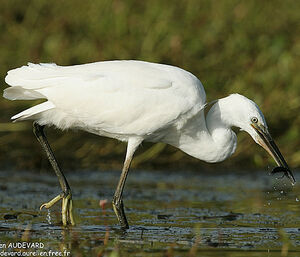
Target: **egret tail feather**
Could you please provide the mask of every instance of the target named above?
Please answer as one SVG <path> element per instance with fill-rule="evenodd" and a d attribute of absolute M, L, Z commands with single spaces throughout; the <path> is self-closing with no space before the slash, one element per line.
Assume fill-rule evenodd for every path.
<path fill-rule="evenodd" d="M 15 121 L 19 121 L 23 120 L 32 119 L 32 116 L 36 115 L 42 112 L 47 111 L 51 109 L 55 108 L 55 106 L 51 101 L 47 101 L 47 102 L 42 103 L 25 110 L 13 116 L 11 119 Z"/>
<path fill-rule="evenodd" d="M 35 90 L 22 88 L 21 86 L 12 86 L 14 87 L 7 88 L 4 90 L 3 97 L 9 100 L 28 100 L 41 99 L 46 98 L 45 96 Z"/>

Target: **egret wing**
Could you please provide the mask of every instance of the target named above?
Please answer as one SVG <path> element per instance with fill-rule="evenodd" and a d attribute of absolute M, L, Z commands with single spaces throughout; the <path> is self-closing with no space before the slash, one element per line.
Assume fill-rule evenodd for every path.
<path fill-rule="evenodd" d="M 157 130 L 176 122 L 182 123 L 190 116 L 197 112 L 205 103 L 205 93 L 200 81 L 194 75 L 176 67 L 137 61 L 113 61 L 64 67 L 53 64 L 47 65 L 32 65 L 28 66 L 32 71 L 31 77 L 22 70 L 25 80 L 17 79 L 13 80 L 17 73 L 9 72 L 6 81 L 11 84 L 22 87 L 44 96 L 57 107 L 43 113 L 40 118 L 43 124 L 53 124 L 61 128 L 77 127 L 88 130 L 98 130 L 113 134 L 144 135 L 150 134 Z"/>

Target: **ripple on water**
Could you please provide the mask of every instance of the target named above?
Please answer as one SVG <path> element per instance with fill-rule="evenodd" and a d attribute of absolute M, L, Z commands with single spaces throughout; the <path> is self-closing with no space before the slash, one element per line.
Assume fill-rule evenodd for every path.
<path fill-rule="evenodd" d="M 62 244 L 74 251 L 82 252 L 87 255 L 92 252 L 100 249 L 113 250 L 116 244 L 122 245 L 122 250 L 130 252 L 144 252 L 155 253 L 164 252 L 171 247 L 175 252 L 180 249 L 188 252 L 195 246 L 209 252 L 209 256 L 219 256 L 213 250 L 222 248 L 233 251 L 242 250 L 249 255 L 256 251 L 280 251 L 283 245 L 288 244 L 290 250 L 297 251 L 300 247 L 300 219 L 298 214 L 300 210 L 298 197 L 300 189 L 297 184 L 292 188 L 287 184 L 280 184 L 271 177 L 253 172 L 246 174 L 207 174 L 192 172 L 157 172 L 135 171 L 130 173 L 124 194 L 124 200 L 129 221 L 131 225 L 130 229 L 125 232 L 120 230 L 110 203 L 120 172 L 91 172 L 86 171 L 67 174 L 73 190 L 75 217 L 77 224 L 75 228 L 62 229 L 60 225 L 60 204 L 56 204 L 52 209 L 39 211 L 40 204 L 47 201 L 60 191 L 55 177 L 50 174 L 37 175 L 29 172 L 11 173 L 2 171 L 0 175 L 3 185 L 0 189 L 0 205 L 1 221 L 0 230 L 2 241 L 20 240 L 30 224 L 30 240 L 43 241 L 48 249 L 59 249 Z M 99 205 L 100 199 L 109 199 L 102 210 Z M 81 250 L 76 245 L 83 246 Z"/>

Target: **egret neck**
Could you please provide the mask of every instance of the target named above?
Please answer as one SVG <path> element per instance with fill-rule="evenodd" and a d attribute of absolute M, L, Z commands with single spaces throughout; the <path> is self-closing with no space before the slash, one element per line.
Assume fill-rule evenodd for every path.
<path fill-rule="evenodd" d="M 181 131 L 178 141 L 176 143 L 172 142 L 171 145 L 177 147 L 186 153 L 194 157 L 211 163 L 220 162 L 231 156 L 235 151 L 237 143 L 236 135 L 231 128 L 232 124 L 223 119 L 225 110 L 220 108 L 219 100 L 211 108 L 204 120 L 204 115 L 203 110 L 189 120 Z"/>

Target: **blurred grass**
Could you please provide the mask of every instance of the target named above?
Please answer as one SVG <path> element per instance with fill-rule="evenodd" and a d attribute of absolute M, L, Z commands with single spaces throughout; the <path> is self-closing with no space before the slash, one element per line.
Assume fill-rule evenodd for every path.
<path fill-rule="evenodd" d="M 53 62 L 63 65 L 67 65 L 113 59 L 137 59 L 170 64 L 179 66 L 190 71 L 200 78 L 206 89 L 208 101 L 236 92 L 240 93 L 254 100 L 261 108 L 265 115 L 271 132 L 291 167 L 299 167 L 300 161 L 299 139 L 300 111 L 300 35 L 299 30 L 300 2 L 291 0 L 281 1 L 240 1 L 236 0 L 202 1 L 191 0 L 187 1 L 161 1 L 157 0 L 147 1 L 130 0 L 124 1 L 96 1 L 22 0 L 1 0 L 0 17 L 0 75 L 2 90 L 5 86 L 4 78 L 7 70 L 32 62 Z M 114 140 L 101 138 L 82 132 L 74 133 L 65 133 L 49 130 L 49 139 L 59 160 L 66 169 L 83 168 L 120 168 L 124 157 L 125 145 Z M 11 102 L 1 98 L 0 103 L 1 112 L 0 121 L 0 159 L 1 167 L 14 167 L 18 169 L 47 168 L 48 165 L 31 131 L 31 123 L 7 125 L 12 115 L 34 104 L 28 101 Z M 135 165 L 139 167 L 151 166 L 196 167 L 215 168 L 235 166 L 249 168 L 264 168 L 272 162 L 269 156 L 252 141 L 248 135 L 240 133 L 238 149 L 234 157 L 218 165 L 209 165 L 194 159 L 171 147 L 158 146 L 150 149 L 153 145 L 145 143 L 139 151 Z M 149 155 L 142 154 L 147 149 Z"/>

